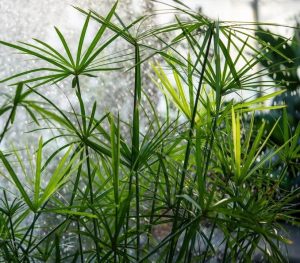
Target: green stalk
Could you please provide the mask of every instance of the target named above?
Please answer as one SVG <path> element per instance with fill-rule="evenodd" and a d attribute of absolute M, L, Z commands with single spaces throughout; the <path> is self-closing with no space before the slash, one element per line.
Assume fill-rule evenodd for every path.
<path fill-rule="evenodd" d="M 76 75 L 75 77 L 76 87 L 77 85 L 76 95 L 78 99 L 80 106 L 81 115 L 83 128 L 83 131 L 82 131 L 85 136 L 87 132 L 86 127 L 86 116 L 84 104 L 82 98 L 80 84 L 78 75 Z"/>
<path fill-rule="evenodd" d="M 207 243 L 210 244 L 213 237 L 213 234 L 216 227 L 216 221 L 218 217 L 218 215 L 217 215 L 214 220 L 214 224 L 213 225 L 212 230 L 209 236 L 208 241 Z M 206 261 L 206 259 L 208 255 L 209 248 L 206 248 L 205 253 L 203 258 L 202 263 L 205 263 Z"/>
<path fill-rule="evenodd" d="M 55 227 L 45 236 L 31 248 L 28 252 L 29 253 L 31 253 L 33 251 L 41 244 L 53 234 L 63 225 L 69 220 L 69 215 L 65 220 L 60 223 Z"/>
<path fill-rule="evenodd" d="M 86 116 L 84 104 L 82 98 L 81 92 L 79 78 L 77 74 L 75 77 L 76 86 L 77 88 L 76 93 L 80 106 L 81 115 L 83 128 L 83 139 L 87 139 L 86 136 L 87 138 Z M 92 207 L 94 203 L 94 199 L 93 194 L 94 196 L 92 181 L 90 162 L 89 150 L 87 145 L 85 145 L 86 165 L 87 165 L 88 179 L 88 180 L 89 185 L 90 201 Z M 101 262 L 100 257 L 100 249 L 98 245 L 96 240 L 98 239 L 97 222 L 95 218 L 93 218 L 93 224 L 95 239 L 94 241 L 96 250 L 96 254 L 97 262 Z"/>
<path fill-rule="evenodd" d="M 209 164 L 210 159 L 212 151 L 212 146 L 214 141 L 216 128 L 217 128 L 217 123 L 220 110 L 221 100 L 221 91 L 219 83 L 218 84 L 219 89 L 216 91 L 217 95 L 216 100 L 216 113 L 213 119 L 210 138 L 206 140 L 204 157 L 204 171 L 202 168 L 203 173 L 201 172 L 198 174 L 201 175 L 202 173 L 202 178 L 203 178 L 202 182 L 203 186 L 204 187 L 206 183 L 206 178 L 208 170 Z M 217 72 L 221 72 L 219 67 L 220 63 L 218 47 L 216 47 L 218 43 L 219 39 L 218 32 L 215 41 L 215 47 L 217 53 L 217 57 L 218 61 L 216 63 Z M 214 221 L 214 224 L 210 234 L 209 241 L 210 242 L 216 227 L 216 224 L 217 216 Z M 208 250 L 206 250 L 203 261 L 204 263 L 207 256 L 207 254 Z"/>
<path fill-rule="evenodd" d="M 214 116 L 213 122 L 210 139 L 206 141 L 205 150 L 205 154 L 206 158 L 204 167 L 203 178 L 203 182 L 205 185 L 206 180 L 206 176 L 208 171 L 209 162 L 212 150 L 212 145 L 214 141 L 214 133 L 216 129 L 218 117 L 220 109 L 220 103 L 217 102 L 216 116 Z"/>
<path fill-rule="evenodd" d="M 136 192 L 135 190 L 136 198 L 136 223 L 137 241 L 136 248 L 137 258 L 138 262 L 140 255 L 140 219 L 139 214 L 140 216 L 139 191 L 139 181 L 138 166 L 139 144 L 139 135 L 140 131 L 139 116 L 139 111 L 141 96 L 141 74 L 140 53 L 139 46 L 136 42 L 135 49 L 135 80 L 134 103 L 134 107 L 133 130 L 132 147 L 133 161 L 133 169 L 135 173 L 136 185 Z"/>
<path fill-rule="evenodd" d="M 1 135 L 0 138 L 0 143 L 1 143 L 5 135 L 8 130 L 9 124 L 10 123 L 12 124 L 14 121 L 15 116 L 18 104 L 20 103 L 22 90 L 23 88 L 23 83 L 19 83 L 17 86 L 15 95 L 12 108 L 10 113 L 3 130 Z"/>
<path fill-rule="evenodd" d="M 35 213 L 34 212 L 34 217 L 32 222 L 30 226 L 28 228 L 24 235 L 19 244 L 18 249 L 20 249 L 23 243 L 29 234 L 31 232 L 32 232 L 35 226 L 36 221 L 37 221 L 40 216 L 42 212 L 46 206 L 49 200 L 47 200 L 41 208 L 39 212 Z"/>
<path fill-rule="evenodd" d="M 137 257 L 137 261 L 139 261 L 140 255 L 140 214 L 139 197 L 139 179 L 138 172 L 135 172 L 136 184 L 136 192 L 135 190 L 136 196 L 136 224 L 137 240 L 136 249 Z"/>
<path fill-rule="evenodd" d="M 88 177 L 90 193 L 90 202 L 92 207 L 94 203 L 94 199 L 93 194 L 94 196 L 93 190 L 92 179 L 93 179 L 91 175 L 90 160 L 88 147 L 86 145 L 85 149 L 86 155 L 86 161 L 88 173 Z M 93 225 L 95 238 L 94 243 L 95 243 L 96 251 L 97 262 L 99 263 L 101 262 L 100 257 L 100 249 L 98 245 L 96 240 L 98 239 L 97 222 L 95 218 L 93 218 Z"/>
<path fill-rule="evenodd" d="M 222 263 L 226 263 L 228 260 L 227 259 L 227 255 L 228 249 L 229 237 L 226 241 L 226 245 L 225 246 L 223 258 Z"/>
<path fill-rule="evenodd" d="M 115 216 L 115 231 L 114 235 L 112 239 L 112 248 L 114 255 L 114 262 L 116 263 L 117 261 L 117 257 L 118 233 L 119 235 L 118 226 L 119 202 L 119 179 L 120 157 L 120 124 L 119 117 L 118 115 L 117 127 L 115 127 L 115 125 L 113 117 L 111 115 L 109 116 L 111 128 L 111 139 L 112 159 L 113 181 L 114 194 Z"/>
<path fill-rule="evenodd" d="M 1 143 L 5 135 L 8 130 L 8 128 L 11 118 L 13 114 L 13 109 L 10 113 L 10 114 L 6 122 L 1 135 L 0 138 L 0 143 Z"/>
<path fill-rule="evenodd" d="M 16 246 L 16 240 L 15 235 L 14 228 L 12 220 L 11 214 L 8 215 L 9 221 L 9 226 L 11 233 L 13 242 L 12 242 L 13 244 L 14 252 L 17 259 L 19 258 L 18 250 Z"/>
<path fill-rule="evenodd" d="M 124 254 L 125 256 L 126 254 L 126 253 L 128 242 L 128 235 L 129 221 L 130 205 L 132 193 L 132 190 L 133 174 L 131 170 L 129 177 L 129 185 L 128 200 L 129 204 L 127 213 L 126 214 L 125 234 L 124 243 Z M 123 263 L 126 262 L 126 257 L 124 256 L 123 260 Z"/>
<path fill-rule="evenodd" d="M 80 227 L 79 220 L 77 220 L 77 227 L 78 233 L 79 249 L 81 262 L 83 263 L 84 261 L 83 253 L 82 242 L 80 231 Z"/>
<path fill-rule="evenodd" d="M 139 138 L 140 128 L 139 119 L 140 119 L 139 115 L 139 111 L 141 96 L 141 71 L 140 56 L 140 52 L 138 44 L 136 42 L 135 51 L 135 81 L 134 98 L 133 117 L 133 121 L 132 125 L 133 129 L 132 138 L 132 170 L 137 171 L 138 167 L 138 163 L 137 163 L 139 152 Z"/>
<path fill-rule="evenodd" d="M 78 188 L 79 182 L 80 177 L 82 168 L 82 163 L 84 152 L 82 151 L 80 155 L 80 159 L 79 160 L 80 164 L 78 168 L 75 181 L 70 202 L 70 207 L 72 206 L 75 199 Z M 82 146 L 77 147 L 80 149 L 81 147 Z"/>
<path fill-rule="evenodd" d="M 156 175 L 154 186 L 154 193 L 152 199 L 153 199 L 152 202 L 150 216 L 149 223 L 148 236 L 147 245 L 149 250 L 150 244 L 150 240 L 149 236 L 151 235 L 152 230 L 152 226 L 154 218 L 155 204 L 158 189 L 159 177 L 160 172 L 161 168 L 161 167 L 160 163 L 159 163 Z"/>
<path fill-rule="evenodd" d="M 139 118 L 140 120 L 139 111 L 141 96 L 141 68 L 140 51 L 139 46 L 137 42 L 135 42 L 135 81 L 134 98 L 133 117 L 132 130 L 133 128 L 132 135 L 132 146 L 131 165 L 131 169 L 129 185 L 129 203 L 131 200 L 133 176 L 135 176 L 135 181 L 136 185 L 135 189 L 136 209 L 136 225 L 137 239 L 136 246 L 137 260 L 139 260 L 140 254 L 140 219 L 139 214 L 140 210 L 139 203 L 139 185 L 138 166 L 139 144 L 139 139 L 140 129 Z M 128 227 L 129 221 L 128 223 L 129 209 L 127 214 L 126 229 L 127 234 Z M 127 245 L 127 235 L 126 233 L 125 244 L 125 249 Z"/>
<path fill-rule="evenodd" d="M 191 149 L 192 139 L 194 131 L 195 121 L 200 94 L 205 71 L 209 53 L 210 48 L 213 34 L 213 30 L 214 26 L 213 24 L 210 29 L 210 34 L 204 59 L 198 87 L 197 92 L 195 99 L 194 105 L 188 138 L 183 167 L 181 175 L 181 179 L 179 187 L 178 195 L 181 195 L 183 192 L 184 183 L 189 162 L 189 160 Z M 178 220 L 180 207 L 181 199 L 179 198 L 176 205 L 173 225 L 171 235 L 175 233 L 177 229 Z M 174 253 L 176 247 L 177 241 L 176 237 L 174 237 L 171 242 L 168 257 L 168 262 L 170 263 L 173 261 Z"/>
<path fill-rule="evenodd" d="M 192 261 L 193 251 L 195 244 L 196 238 L 196 234 L 194 234 L 191 241 L 191 244 L 190 244 L 188 253 L 186 253 L 185 261 L 183 262 L 188 263 Z"/>
<path fill-rule="evenodd" d="M 219 98 L 217 101 L 216 110 L 216 114 L 214 117 L 211 135 L 209 140 L 207 140 L 205 148 L 205 154 L 206 158 L 203 175 L 203 182 L 205 185 L 206 181 L 206 178 L 208 170 L 210 158 L 211 157 L 212 149 L 213 141 L 214 143 L 215 134 L 214 134 L 217 127 L 217 122 L 219 114 L 220 109 L 221 97 L 219 97 Z M 214 232 L 216 228 L 216 221 L 218 217 L 218 215 L 214 220 L 213 228 L 212 229 L 210 235 L 209 242 L 210 242 Z M 209 249 L 207 249 L 205 253 L 204 259 L 203 262 L 205 262 L 204 260 L 206 259 L 207 255 Z M 206 153 L 207 151 L 207 155 Z"/>
<path fill-rule="evenodd" d="M 9 220 L 9 227 L 11 232 L 12 240 L 12 246 L 14 250 L 14 253 L 18 261 L 19 258 L 18 251 L 16 244 L 16 240 L 15 233 L 13 225 L 12 216 L 13 216 L 13 212 L 12 212 L 10 207 L 9 209 L 8 201 L 7 197 L 6 192 L 4 189 L 3 192 L 6 204 L 8 208 L 7 215 L 7 216 Z"/>
<path fill-rule="evenodd" d="M 33 222 L 32 227 L 30 231 L 28 244 L 26 249 L 24 253 L 25 258 L 27 258 L 28 257 L 30 248 L 32 245 L 33 230 L 34 230 L 35 223 L 37 219 L 38 218 L 37 213 L 35 213 Z"/>

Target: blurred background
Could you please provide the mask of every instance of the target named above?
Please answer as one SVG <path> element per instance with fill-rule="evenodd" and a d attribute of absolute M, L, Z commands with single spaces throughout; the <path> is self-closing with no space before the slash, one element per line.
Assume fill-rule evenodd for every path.
<path fill-rule="evenodd" d="M 82 16 L 72 9 L 72 5 L 81 7 L 87 9 L 91 8 L 97 11 L 105 11 L 115 2 L 112 0 L 103 1 L 99 0 L 25 0 L 12 0 L 8 1 L 2 0 L 0 3 L 0 19 L 1 23 L 0 34 L 0 39 L 26 41 L 33 37 L 45 38 L 47 41 L 53 34 L 52 29 L 54 25 L 66 30 L 70 30 L 70 35 L 82 22 Z M 294 25 L 300 11 L 300 0 L 184 0 L 183 2 L 192 8 L 199 9 L 206 15 L 212 18 L 223 20 L 238 21 L 258 21 L 290 25 Z M 128 17 L 141 15 L 145 10 L 161 8 L 163 5 L 154 2 L 150 0 L 120 0 L 119 12 Z M 172 3 L 172 0 L 160 0 L 164 3 Z M 164 21 L 168 20 L 165 15 Z"/>

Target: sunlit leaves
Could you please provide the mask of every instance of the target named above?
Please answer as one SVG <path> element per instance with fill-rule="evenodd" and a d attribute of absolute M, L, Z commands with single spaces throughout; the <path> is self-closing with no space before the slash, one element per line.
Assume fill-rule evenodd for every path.
<path fill-rule="evenodd" d="M 65 184 L 72 173 L 75 172 L 80 164 L 77 160 L 80 152 L 74 155 L 70 158 L 72 147 L 69 148 L 62 158 L 58 163 L 56 168 L 52 174 L 46 186 L 43 189 L 41 185 L 42 167 L 42 148 L 43 146 L 42 139 L 40 139 L 38 147 L 36 160 L 35 164 L 36 168 L 34 178 L 33 198 L 31 198 L 31 195 L 26 191 L 24 185 L 20 182 L 22 181 L 13 168 L 4 154 L 0 151 L 0 158 L 12 180 L 12 181 L 20 192 L 26 203 L 34 212 L 38 211 L 47 200 Z"/>

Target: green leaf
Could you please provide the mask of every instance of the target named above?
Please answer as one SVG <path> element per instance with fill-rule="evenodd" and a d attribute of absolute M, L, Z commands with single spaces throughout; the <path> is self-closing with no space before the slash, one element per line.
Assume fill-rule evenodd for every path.
<path fill-rule="evenodd" d="M 42 160 L 42 153 L 43 143 L 42 136 L 39 141 L 39 144 L 36 159 L 36 168 L 35 177 L 34 194 L 34 204 L 36 208 L 37 210 L 38 208 L 37 206 L 38 204 L 40 193 L 41 174 Z"/>
<path fill-rule="evenodd" d="M 44 210 L 44 212 L 49 213 L 55 213 L 59 214 L 68 215 L 80 216 L 90 218 L 97 218 L 97 216 L 91 213 L 86 212 L 76 211 L 70 210 L 69 206 L 68 209 L 62 208 L 58 208 L 48 209 Z"/>
<path fill-rule="evenodd" d="M 61 41 L 66 52 L 68 56 L 72 66 L 73 66 L 74 69 L 75 67 L 75 65 L 71 52 L 65 39 L 61 32 L 60 32 L 58 28 L 55 27 L 55 29 Z"/>
<path fill-rule="evenodd" d="M 240 177 L 241 158 L 241 143 L 240 124 L 240 117 L 238 111 L 236 117 L 235 114 L 234 109 L 232 106 L 232 133 L 233 137 L 234 153 L 236 168 L 237 177 Z"/>
<path fill-rule="evenodd" d="M 85 54 L 80 63 L 80 65 L 79 67 L 81 71 L 87 67 L 92 61 L 90 58 L 91 55 L 95 48 L 105 31 L 107 26 L 106 23 L 110 23 L 109 22 L 114 14 L 118 3 L 118 0 L 113 6 L 109 13 L 105 19 L 105 24 L 102 24 L 96 35 L 87 49 Z"/>
<path fill-rule="evenodd" d="M 43 193 L 39 200 L 38 205 L 40 206 L 44 204 L 63 184 L 67 181 L 69 176 L 77 169 L 80 164 L 78 161 L 76 165 L 74 165 L 74 164 L 76 160 L 77 160 L 79 156 L 81 151 L 79 151 L 68 161 L 71 152 L 73 147 L 71 146 L 64 155 L 61 159 L 51 177 L 46 187 L 45 188 Z"/>
<path fill-rule="evenodd" d="M 120 134 L 119 119 L 118 117 L 117 127 L 115 127 L 114 119 L 112 115 L 110 113 L 109 117 L 111 129 L 111 140 L 112 158 L 113 178 L 114 195 L 115 201 L 115 203 L 118 207 L 119 201 L 119 176 L 120 156 Z"/>
<path fill-rule="evenodd" d="M 81 33 L 78 45 L 76 61 L 76 70 L 79 66 L 81 57 L 82 49 L 86 33 L 89 22 L 91 16 L 91 12 L 89 12 L 87 16 L 83 27 Z"/>
<path fill-rule="evenodd" d="M 20 192 L 24 200 L 29 207 L 34 211 L 35 211 L 35 208 L 30 199 L 24 188 L 17 175 L 14 171 L 9 162 L 6 158 L 4 154 L 0 150 L 0 159 L 1 159 L 9 174 L 16 186 Z"/>

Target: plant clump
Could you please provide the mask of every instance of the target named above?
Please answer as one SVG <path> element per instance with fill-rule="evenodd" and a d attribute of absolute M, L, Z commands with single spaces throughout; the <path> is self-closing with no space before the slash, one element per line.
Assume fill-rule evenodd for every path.
<path fill-rule="evenodd" d="M 190 9 L 178 0 L 166 7 L 176 13 L 172 23 L 143 30 L 143 23 L 157 14 L 144 15 L 127 25 L 117 13 L 118 1 L 114 4 L 106 16 L 93 11 L 76 8 L 85 18 L 76 50 L 72 50 L 59 28 L 54 28 L 65 51 L 61 52 L 42 40 L 35 39 L 32 43 L 11 43 L 0 40 L 0 44 L 43 62 L 45 66 L 28 69 L 0 81 L 15 88 L 14 96 L 8 98 L 0 109 L 0 115 L 5 121 L 0 140 L 4 140 L 14 125 L 15 115 L 25 111 L 36 127 L 32 132 L 40 132 L 42 136 L 35 144 L 35 151 L 25 154 L 15 148 L 0 151 L 0 175 L 13 184 L 13 190 L 2 188 L 0 207 L 0 257 L 3 262 L 208 262 L 214 259 L 224 262 L 250 262 L 260 255 L 266 262 L 288 262 L 285 246 L 293 243 L 282 229 L 282 222 L 297 224 L 295 204 L 299 188 L 285 189 L 284 184 L 289 169 L 299 167 L 291 161 L 300 157 L 299 137 L 300 127 L 299 123 L 291 130 L 284 104 L 266 105 L 267 101 L 286 92 L 277 78 L 261 81 L 262 77 L 269 75 L 278 68 L 263 62 L 272 55 L 279 57 L 281 62 L 292 63 L 291 59 L 282 52 L 282 46 L 290 43 L 289 39 L 283 37 L 278 45 L 273 46 L 253 33 L 253 24 L 230 22 L 214 21 Z M 99 72 L 120 71 L 131 71 L 133 82 L 132 111 L 130 120 L 122 120 L 118 113 L 97 111 L 101 102 L 96 97 L 92 106 L 84 102 L 86 93 L 81 84 L 87 78 L 95 78 Z M 42 92 L 45 86 L 57 87 L 65 80 L 76 97 L 76 104 L 69 111 L 62 108 Z M 106 48 L 120 40 L 126 41 L 131 48 L 112 61 L 103 63 L 101 59 Z M 271 126 L 257 116 L 259 112 L 276 112 L 280 115 Z M 98 23 L 98 29 L 91 41 L 87 43 L 86 32 L 92 20 Z M 163 114 L 148 90 L 154 84 L 164 107 Z M 144 81 L 144 65 L 151 67 L 151 84 Z M 279 142 L 271 138 L 275 129 L 285 139 Z M 134 67 L 124 69 L 120 60 L 131 60 Z M 44 153 L 50 146 L 56 149 L 49 155 Z M 158 41 L 160 47 L 152 46 L 150 39 Z M 50 137 L 43 134 L 43 130 L 51 130 Z M 258 42 L 262 48 L 257 49 L 252 42 Z M 256 66 L 261 63 L 265 66 L 264 70 Z M 113 82 L 118 87 L 119 79 Z"/>

